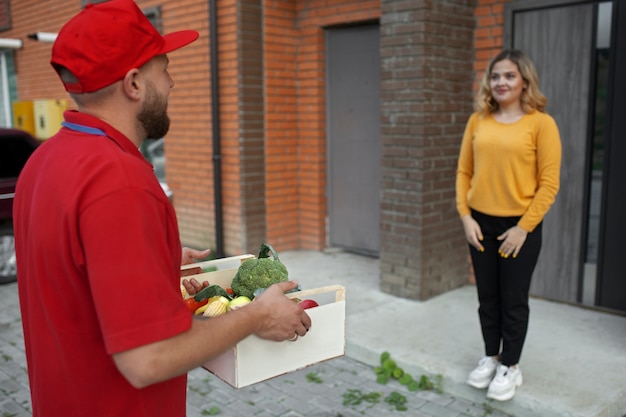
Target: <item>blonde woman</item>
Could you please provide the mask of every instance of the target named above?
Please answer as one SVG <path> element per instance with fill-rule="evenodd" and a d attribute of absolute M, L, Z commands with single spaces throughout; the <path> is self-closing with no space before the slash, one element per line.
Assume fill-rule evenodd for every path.
<path fill-rule="evenodd" d="M 528 327 L 529 309 L 528 302 L 531 279 L 540 251 L 542 239 L 542 221 L 555 199 L 558 190 L 561 158 L 561 146 L 558 128 L 553 118 L 544 112 L 547 100 L 538 87 L 538 77 L 534 66 L 528 57 L 518 50 L 504 50 L 491 61 L 486 71 L 477 96 L 475 113 L 469 118 L 462 141 L 458 163 L 456 183 L 456 202 L 469 246 L 475 276 L 479 302 L 479 316 L 486 354 L 469 375 L 467 383 L 478 389 L 488 388 L 486 397 L 501 401 L 511 400 L 523 380 L 519 363 Z"/>

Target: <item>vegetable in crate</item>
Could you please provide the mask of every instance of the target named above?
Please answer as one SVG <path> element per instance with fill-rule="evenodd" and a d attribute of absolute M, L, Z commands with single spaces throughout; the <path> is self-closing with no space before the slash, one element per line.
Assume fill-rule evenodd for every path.
<path fill-rule="evenodd" d="M 205 317 L 217 317 L 226 313 L 228 304 L 230 300 L 228 298 L 221 296 L 216 296 L 215 299 L 210 299 L 208 305 L 207 309 L 201 314 Z"/>
<path fill-rule="evenodd" d="M 200 302 L 215 296 L 225 296 L 228 300 L 232 298 L 228 291 L 216 284 L 212 284 L 204 288 L 197 293 L 194 297 L 195 301 Z"/>
<path fill-rule="evenodd" d="M 302 300 L 299 304 L 303 309 L 307 309 L 312 308 L 319 306 L 319 305 L 315 300 L 309 299 L 304 299 L 306 300 Z"/>
<path fill-rule="evenodd" d="M 206 299 L 201 301 L 197 301 L 192 297 L 190 297 L 183 300 L 185 304 L 191 312 L 194 312 L 201 307 L 202 307 L 208 303 L 208 299 Z"/>
<path fill-rule="evenodd" d="M 231 288 L 236 296 L 245 296 L 253 300 L 255 290 L 268 288 L 272 284 L 288 280 L 288 271 L 284 264 L 280 261 L 276 252 L 271 245 L 265 243 L 261 245 L 258 258 L 246 260 L 240 266 L 231 284 Z M 268 257 L 271 251 L 272 258 Z"/>

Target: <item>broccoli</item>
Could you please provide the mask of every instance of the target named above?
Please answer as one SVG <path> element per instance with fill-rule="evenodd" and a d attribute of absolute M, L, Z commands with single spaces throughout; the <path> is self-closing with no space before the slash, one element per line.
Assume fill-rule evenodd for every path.
<path fill-rule="evenodd" d="M 288 271 L 284 264 L 280 261 L 276 252 L 269 244 L 263 243 L 260 247 L 259 255 L 257 259 L 250 259 L 242 263 L 231 283 L 231 287 L 235 295 L 240 296 L 245 296 L 253 300 L 255 295 L 255 291 L 259 289 L 264 289 L 275 283 L 288 280 Z M 269 258 L 270 250 L 274 259 Z"/>

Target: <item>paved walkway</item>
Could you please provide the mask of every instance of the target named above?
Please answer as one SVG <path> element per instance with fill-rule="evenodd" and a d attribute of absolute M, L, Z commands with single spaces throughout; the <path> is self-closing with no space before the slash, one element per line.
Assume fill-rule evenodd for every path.
<path fill-rule="evenodd" d="M 513 400 L 502 403 L 485 400 L 485 390 L 473 389 L 464 383 L 467 373 L 474 367 L 482 352 L 475 288 L 469 285 L 422 302 L 397 298 L 381 292 L 378 285 L 379 260 L 340 252 L 288 251 L 279 256 L 290 271 L 290 278 L 298 280 L 305 289 L 341 283 L 346 289 L 346 356 L 332 360 L 237 391 L 200 368 L 189 374 L 188 417 L 211 415 L 214 406 L 221 416 L 304 417 L 391 416 L 422 417 L 626 417 L 626 317 L 539 299 L 531 299 L 531 321 L 521 364 L 525 381 Z M 29 416 L 30 403 L 16 290 L 16 284 L 0 286 L 0 416 Z M 389 351 L 399 365 L 416 378 L 424 374 L 434 381 L 441 374 L 443 393 L 432 391 L 409 392 L 405 387 L 394 382 L 384 385 L 376 384 L 374 370 L 382 351 Z M 343 405 L 344 394 L 366 394 L 380 392 L 379 402 L 375 404 Z M 396 411 L 383 399 L 394 392 L 406 397 L 408 411 Z"/>
<path fill-rule="evenodd" d="M 478 404 L 433 390 L 412 392 L 396 382 L 391 382 L 386 385 L 377 384 L 372 367 L 344 356 L 257 384 L 236 390 L 203 369 L 194 370 L 189 375 L 187 417 L 203 417 L 209 415 L 240 417 L 247 416 L 272 417 L 335 417 L 368 416 L 375 417 L 396 415 L 409 417 L 476 417 L 481 416 L 506 417 L 504 413 L 492 412 L 488 403 Z M 31 417 L 31 406 L 17 293 L 17 284 L 0 285 L 0 417 Z M 384 399 L 395 391 L 405 398 L 407 411 L 398 411 Z M 378 402 L 363 401 L 363 396 L 379 392 Z M 350 395 L 353 400 L 362 400 L 360 404 L 344 405 L 344 396 Z"/>
<path fill-rule="evenodd" d="M 316 287 L 337 283 L 346 286 L 346 355 L 368 365 L 376 365 L 381 351 L 389 350 L 401 366 L 412 374 L 442 374 L 444 392 L 477 404 L 487 404 L 500 412 L 518 417 L 626 417 L 626 316 L 599 312 L 594 310 L 532 297 L 530 301 L 530 325 L 520 365 L 524 375 L 524 385 L 518 389 L 514 399 L 504 402 L 486 402 L 485 391 L 467 386 L 465 379 L 484 351 L 477 311 L 478 304 L 475 286 L 467 285 L 421 302 L 394 297 L 379 290 L 380 268 L 379 260 L 340 252 L 289 251 L 281 254 L 280 259 L 288 266 L 291 278 L 300 280 L 305 288 Z"/>

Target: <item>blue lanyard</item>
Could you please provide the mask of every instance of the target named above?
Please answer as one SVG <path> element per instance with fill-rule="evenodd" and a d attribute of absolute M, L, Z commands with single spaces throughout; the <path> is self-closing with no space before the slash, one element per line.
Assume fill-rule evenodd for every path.
<path fill-rule="evenodd" d="M 107 136 L 105 132 L 104 131 L 100 129 L 82 125 L 64 121 L 60 124 L 65 127 L 78 132 L 102 136 Z"/>

